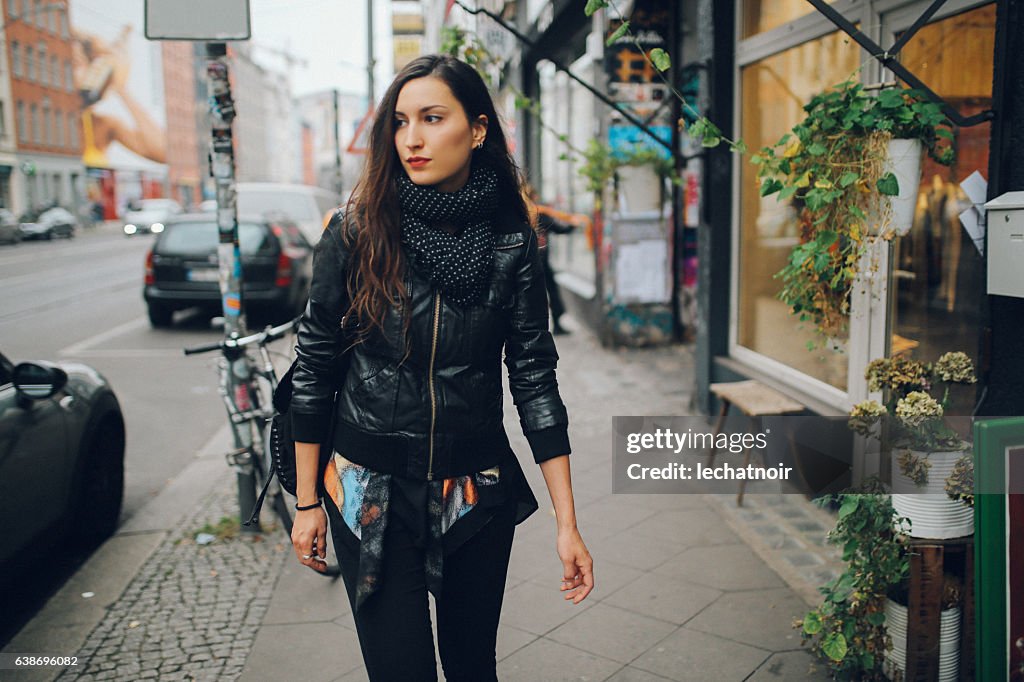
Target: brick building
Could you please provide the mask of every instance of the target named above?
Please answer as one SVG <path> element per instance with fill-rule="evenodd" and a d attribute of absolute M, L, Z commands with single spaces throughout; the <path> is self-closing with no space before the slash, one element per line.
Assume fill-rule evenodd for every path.
<path fill-rule="evenodd" d="M 197 107 L 205 114 L 205 103 L 196 96 L 196 69 L 193 44 L 184 42 L 166 41 L 161 43 L 166 113 L 167 139 L 167 159 L 170 196 L 186 207 L 202 201 L 199 147 L 199 135 L 197 129 Z"/>
<path fill-rule="evenodd" d="M 73 83 L 71 39 L 66 0 L 4 0 L 4 28 L 10 89 L 10 108 L 14 123 L 13 144 L 15 164 L 9 173 L 11 208 L 17 213 L 35 206 L 56 203 L 77 210 L 82 202 L 82 179 L 84 170 L 81 158 L 81 101 Z"/>

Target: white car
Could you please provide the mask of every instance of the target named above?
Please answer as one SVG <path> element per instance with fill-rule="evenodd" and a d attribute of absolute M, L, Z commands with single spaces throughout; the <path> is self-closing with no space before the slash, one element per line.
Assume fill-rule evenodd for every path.
<path fill-rule="evenodd" d="M 156 199 L 145 199 L 138 202 L 135 207 L 125 213 L 123 230 L 126 236 L 131 236 L 143 233 L 159 233 L 163 231 L 165 223 L 172 217 L 182 212 L 182 206 L 172 199 L 160 198 Z"/>
<path fill-rule="evenodd" d="M 21 239 L 43 239 L 50 240 L 57 236 L 65 237 L 69 239 L 73 238 L 78 222 L 77 218 L 69 211 L 60 207 L 55 207 L 43 211 L 35 221 L 20 223 Z"/>
<path fill-rule="evenodd" d="M 315 186 L 280 183 L 238 183 L 236 187 L 237 193 L 237 210 L 239 215 L 261 216 L 270 213 L 282 214 L 297 224 L 301 232 L 311 244 L 316 244 L 331 215 L 341 203 L 341 197 L 335 193 Z"/>

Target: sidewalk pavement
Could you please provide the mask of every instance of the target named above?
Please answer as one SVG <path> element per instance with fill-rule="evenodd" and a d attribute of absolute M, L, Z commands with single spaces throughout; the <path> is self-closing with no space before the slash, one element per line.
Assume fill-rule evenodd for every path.
<path fill-rule="evenodd" d="M 560 387 L 570 412 L 573 480 L 579 528 L 595 560 L 596 590 L 579 606 L 564 601 L 560 592 L 561 566 L 554 549 L 555 521 L 539 467 L 533 465 L 512 404 L 506 401 L 506 427 L 542 508 L 517 528 L 498 638 L 498 675 L 503 682 L 573 680 L 648 682 L 668 680 L 825 680 L 827 671 L 806 652 L 792 623 L 818 598 L 815 588 L 836 573 L 835 553 L 822 542 L 832 519 L 797 495 L 748 495 L 741 510 L 730 495 L 612 495 L 611 490 L 611 416 L 616 415 L 688 415 L 694 375 L 690 350 L 681 346 L 647 350 L 604 350 L 592 334 L 575 326 L 576 333 L 558 338 Z M 79 656 L 75 669 L 18 671 L 5 680 L 293 680 L 335 682 L 366 679 L 343 584 L 315 574 L 294 561 L 286 535 L 264 515 L 265 534 L 219 538 L 206 546 L 194 542 L 199 530 L 216 532 L 223 518 L 236 514 L 234 478 L 222 461 L 228 435 L 225 428 L 198 454 L 194 463 L 118 531 L 7 646 L 5 652 Z"/>

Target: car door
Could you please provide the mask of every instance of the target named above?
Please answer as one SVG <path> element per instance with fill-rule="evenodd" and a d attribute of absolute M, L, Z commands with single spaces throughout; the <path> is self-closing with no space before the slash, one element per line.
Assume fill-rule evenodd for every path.
<path fill-rule="evenodd" d="M 0 528 L 0 563 L 5 563 L 16 553 L 22 550 L 35 538 L 54 524 L 65 511 L 64 493 L 67 489 L 66 480 L 73 472 L 60 470 L 65 467 L 68 435 L 64 412 L 58 401 L 64 393 L 60 392 L 52 399 L 30 401 L 20 404 L 10 376 L 14 366 L 0 354 Z"/>

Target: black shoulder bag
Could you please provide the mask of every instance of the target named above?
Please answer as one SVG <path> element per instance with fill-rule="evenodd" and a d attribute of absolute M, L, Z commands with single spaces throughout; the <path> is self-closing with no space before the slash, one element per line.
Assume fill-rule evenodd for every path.
<path fill-rule="evenodd" d="M 266 494 L 275 475 L 282 488 L 292 496 L 296 496 L 297 480 L 296 453 L 289 409 L 293 391 L 293 374 L 297 363 L 297 359 L 280 380 L 273 396 L 274 415 L 270 420 L 265 446 L 268 449 L 271 469 L 268 473 L 266 482 L 257 500 L 250 517 L 244 524 L 248 526 L 257 523 Z M 318 487 L 322 485 L 323 474 L 333 453 L 333 437 L 337 396 L 342 387 L 335 376 L 335 399 L 332 405 L 330 426 L 325 440 L 321 443 L 317 477 Z"/>

